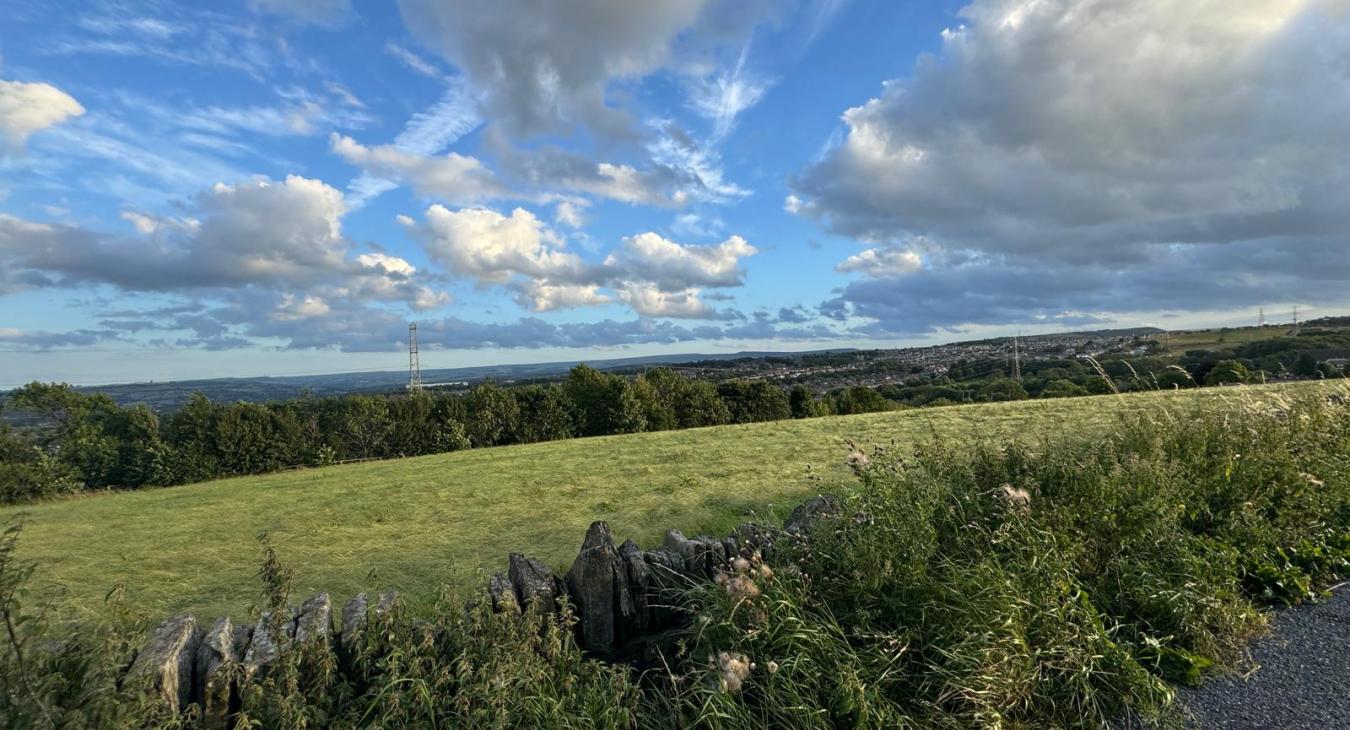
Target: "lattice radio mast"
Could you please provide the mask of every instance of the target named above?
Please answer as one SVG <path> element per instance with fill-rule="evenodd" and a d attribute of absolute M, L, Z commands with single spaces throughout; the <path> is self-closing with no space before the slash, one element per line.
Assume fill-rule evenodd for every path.
<path fill-rule="evenodd" d="M 1022 380 L 1020 369 L 1020 353 L 1018 340 L 1020 336 L 1020 331 L 1019 334 L 1014 336 L 1013 341 L 1014 376 L 1018 383 L 1020 384 Z"/>
<path fill-rule="evenodd" d="M 409 327 L 409 377 L 408 390 L 413 392 L 422 390 L 422 380 L 420 370 L 419 352 L 417 334 L 417 325 L 413 322 Z"/>
<path fill-rule="evenodd" d="M 1266 318 L 1264 312 L 1264 307 L 1262 306 L 1259 311 L 1258 327 L 1263 328 L 1267 326 Z"/>

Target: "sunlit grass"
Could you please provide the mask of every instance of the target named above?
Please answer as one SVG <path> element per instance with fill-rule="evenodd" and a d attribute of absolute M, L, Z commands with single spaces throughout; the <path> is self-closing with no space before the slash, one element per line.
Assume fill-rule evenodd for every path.
<path fill-rule="evenodd" d="M 1321 387 L 1313 383 L 1240 389 L 1219 389 L 963 406 L 553 442 L 291 472 L 155 490 L 99 495 L 3 510 L 0 514 L 29 513 L 19 554 L 38 563 L 37 587 L 73 613 L 96 609 L 109 589 L 120 582 L 136 605 L 156 614 L 186 610 L 205 617 L 243 613 L 258 595 L 256 533 L 267 530 L 284 560 L 296 570 L 296 592 L 330 591 L 338 600 L 361 590 L 394 587 L 415 601 L 430 601 L 440 586 L 473 580 L 480 571 L 503 570 L 507 552 L 525 551 L 561 568 L 573 557 L 587 524 L 599 518 L 609 521 L 616 535 L 652 544 L 666 528 L 724 530 L 753 512 L 782 511 L 806 495 L 845 481 L 843 441 L 908 444 L 937 440 L 950 444 L 1032 437 L 1055 432 L 1089 434 L 1111 427 L 1119 413 L 1165 401 L 1181 409 L 1235 407 L 1237 393 L 1262 398 L 1281 388 Z"/>

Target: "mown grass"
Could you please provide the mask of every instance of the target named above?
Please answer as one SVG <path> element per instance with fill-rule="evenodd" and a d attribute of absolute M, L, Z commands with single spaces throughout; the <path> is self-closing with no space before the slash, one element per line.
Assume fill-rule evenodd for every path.
<path fill-rule="evenodd" d="M 844 439 L 863 444 L 895 442 L 900 450 L 921 442 L 974 445 L 1060 434 L 1089 436 L 1115 426 L 1119 415 L 1166 403 L 1177 409 L 1222 409 L 1244 399 L 1324 386 L 1317 383 L 1239 389 L 1211 389 L 965 406 L 562 441 L 266 475 L 155 490 L 97 495 L 0 511 L 0 518 L 27 512 L 19 557 L 39 564 L 35 587 L 68 616 L 93 615 L 112 586 L 122 584 L 131 603 L 155 616 L 186 610 L 204 618 L 227 614 L 242 616 L 256 599 L 256 534 L 265 531 L 295 573 L 295 592 L 329 591 L 339 600 L 360 591 L 394 586 L 415 605 L 429 603 L 441 585 L 466 585 L 484 570 L 501 570 L 508 552 L 521 550 L 562 568 L 572 559 L 586 526 L 595 519 L 608 520 L 616 533 L 652 545 L 666 528 L 723 530 L 752 512 L 782 511 L 812 492 L 830 488 L 846 480 Z"/>

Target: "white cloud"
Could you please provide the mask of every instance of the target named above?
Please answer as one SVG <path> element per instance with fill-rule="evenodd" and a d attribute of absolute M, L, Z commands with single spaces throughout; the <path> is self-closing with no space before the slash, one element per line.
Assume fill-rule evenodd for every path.
<path fill-rule="evenodd" d="M 536 312 L 609 303 L 614 298 L 600 290 L 608 288 L 640 315 L 694 318 L 721 318 L 725 315 L 706 305 L 699 297 L 700 289 L 742 286 L 744 272 L 740 267 L 741 260 L 756 253 L 756 249 L 739 236 L 731 236 L 719 244 L 699 246 L 676 243 L 650 232 L 624 239 L 620 247 L 598 264 L 591 264 L 566 249 L 564 238 L 529 211 L 518 207 L 509 216 L 486 208 L 449 209 L 438 204 L 427 209 L 422 224 L 402 215 L 399 220 L 420 242 L 428 254 L 456 275 L 484 285 L 501 285 L 513 291 L 518 302 Z"/>
<path fill-rule="evenodd" d="M 610 297 L 600 293 L 596 284 L 552 284 L 545 282 L 529 281 L 520 285 L 517 295 L 518 303 L 536 312 L 540 312 L 606 304 L 611 301 Z"/>
<path fill-rule="evenodd" d="M 558 203 L 555 209 L 555 220 L 560 224 L 575 229 L 583 228 L 585 222 L 585 216 L 584 212 L 587 205 L 584 200 L 563 200 Z"/>
<path fill-rule="evenodd" d="M 979 0 L 962 11 L 967 24 L 944 35 L 941 58 L 917 63 L 913 78 L 889 82 L 880 96 L 843 114 L 849 131 L 842 144 L 795 181 L 796 209 L 847 235 L 876 240 L 923 233 L 942 244 L 1019 254 L 1051 251 L 1089 261 L 1139 256 L 1139 244 L 1232 241 L 1270 233 L 1277 217 L 1289 233 L 1329 214 L 1328 182 L 1341 187 L 1350 141 L 1350 95 L 1350 19 L 1333 0 L 1160 0 L 1145 3 Z"/>
<path fill-rule="evenodd" d="M 475 158 L 454 153 L 433 157 L 411 153 L 392 145 L 366 147 L 345 136 L 335 134 L 330 138 L 333 151 L 348 162 L 374 177 L 402 181 L 410 185 L 419 196 L 437 198 L 459 205 L 502 196 L 504 192 L 491 171 Z"/>
<path fill-rule="evenodd" d="M 11 148 L 20 149 L 31 135 L 85 113 L 85 108 L 71 96 L 50 84 L 0 80 L 0 136 Z"/>
<path fill-rule="evenodd" d="M 563 249 L 563 240 L 529 211 L 517 207 L 509 217 L 483 207 L 453 211 L 436 203 L 426 211 L 424 224 L 412 229 L 429 254 L 458 275 L 471 278 L 481 283 L 506 283 L 518 275 L 537 280 L 574 282 L 584 274 L 585 266 L 579 257 Z"/>
<path fill-rule="evenodd" d="M 330 313 L 331 307 L 323 298 L 310 295 L 299 297 L 290 293 L 286 293 L 272 314 L 273 319 L 281 321 L 294 321 L 325 316 Z"/>
<path fill-rule="evenodd" d="M 873 278 L 886 278 L 916 271 L 922 267 L 922 261 L 919 255 L 913 251 L 889 248 L 869 249 L 849 257 L 836 266 L 836 270 L 843 273 L 858 272 Z"/>
<path fill-rule="evenodd" d="M 389 273 L 410 276 L 414 274 L 416 270 L 409 262 L 401 258 L 383 253 L 375 252 L 360 255 L 356 257 L 358 263 L 368 268 L 380 268 Z"/>
<path fill-rule="evenodd" d="M 910 77 L 887 82 L 877 97 L 843 114 L 847 134 L 793 180 L 785 208 L 816 219 L 833 232 L 868 242 L 925 240 L 923 268 L 895 279 L 880 254 L 841 265 L 871 276 L 851 282 L 832 306 L 846 304 L 890 333 L 1019 321 L 1071 312 L 1117 312 L 1122 305 L 1218 311 L 1256 305 L 1284 289 L 1344 300 L 1326 281 L 1347 269 L 1343 232 L 1350 228 L 1350 124 L 1350 15 L 1343 0 L 1034 0 L 975 0 L 962 11 L 963 25 L 943 33 L 940 53 L 919 58 Z"/>
<path fill-rule="evenodd" d="M 415 114 L 408 121 L 404 129 L 394 140 L 393 147 L 404 154 L 426 156 L 437 154 L 481 124 L 472 92 L 465 83 L 455 80 L 450 82 L 441 99 L 426 111 Z M 366 173 L 349 184 L 348 204 L 358 209 L 371 199 L 396 187 L 398 183 Z"/>
<path fill-rule="evenodd" d="M 331 301 L 334 296 L 366 301 L 402 302 L 421 309 L 447 300 L 421 282 L 408 261 L 376 251 L 352 256 L 353 243 L 342 233 L 342 220 L 347 211 L 340 191 L 317 180 L 293 176 L 279 182 L 262 179 L 232 185 L 218 184 L 195 198 L 191 217 L 173 218 L 128 211 L 124 216 L 140 234 L 133 237 L 113 237 L 71 226 L 34 223 L 0 213 L 0 290 L 12 292 L 24 288 L 105 284 L 136 292 L 206 292 L 215 296 L 278 300 L 283 293 L 294 295 L 297 308 L 310 296 Z"/>
<path fill-rule="evenodd" d="M 713 142 L 720 141 L 731 132 L 739 115 L 759 102 L 769 88 L 768 82 L 752 73 L 746 68 L 750 47 L 748 42 L 743 48 L 734 66 L 730 69 L 697 79 L 691 83 L 689 93 L 690 106 L 700 115 L 713 122 Z"/>
<path fill-rule="evenodd" d="M 624 239 L 620 248 L 606 259 L 605 264 L 620 276 L 631 280 L 653 282 L 666 291 L 677 291 L 697 287 L 732 287 L 741 285 L 744 275 L 740 265 L 742 259 L 759 252 L 741 237 L 733 235 L 719 244 L 706 246 L 679 244 L 650 231 Z"/>
<path fill-rule="evenodd" d="M 156 215 L 135 211 L 122 211 L 119 216 L 132 225 L 139 234 L 148 235 L 157 233 L 163 230 L 176 230 L 194 232 L 199 228 L 200 224 L 198 220 L 190 218 L 182 219 Z"/>
<path fill-rule="evenodd" d="M 652 283 L 625 283 L 618 288 L 618 296 L 637 313 L 643 316 L 658 317 L 704 319 L 714 318 L 718 316 L 718 312 L 699 298 L 700 290 L 695 288 L 678 291 L 663 291 Z"/>
<path fill-rule="evenodd" d="M 410 69 L 429 78 L 440 79 L 444 74 L 428 61 L 404 47 L 391 41 L 385 45 L 385 51 L 398 60 Z"/>

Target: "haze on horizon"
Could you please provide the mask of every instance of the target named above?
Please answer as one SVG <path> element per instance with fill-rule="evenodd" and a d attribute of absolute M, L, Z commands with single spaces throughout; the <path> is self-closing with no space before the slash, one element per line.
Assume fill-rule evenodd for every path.
<path fill-rule="evenodd" d="M 579 0 L 567 4 L 542 0 L 253 0 L 222 11 L 214 2 L 0 0 L 0 313 L 0 388 L 35 379 L 87 383 L 399 368 L 410 320 L 419 323 L 423 368 L 681 353 L 918 345 L 1003 334 L 1140 326 L 1183 327 L 1253 323 L 1258 306 L 1277 322 L 1296 304 L 1307 317 L 1347 309 L 1350 260 L 1350 0 Z"/>

